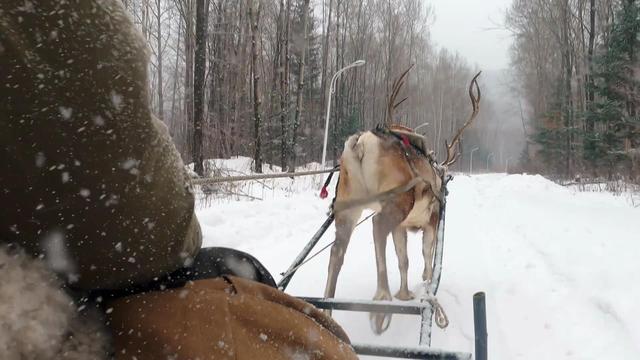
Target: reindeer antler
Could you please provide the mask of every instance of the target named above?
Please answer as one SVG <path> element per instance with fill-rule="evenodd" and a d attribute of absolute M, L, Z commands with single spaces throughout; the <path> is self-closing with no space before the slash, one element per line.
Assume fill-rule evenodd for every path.
<path fill-rule="evenodd" d="M 472 112 L 469 118 L 457 132 L 452 140 L 450 146 L 445 139 L 445 144 L 447 152 L 447 157 L 445 161 L 439 165 L 444 166 L 449 166 L 457 161 L 461 154 L 460 152 L 454 152 L 454 149 L 459 146 L 460 138 L 463 132 L 472 122 L 477 117 L 479 110 L 479 106 L 481 98 L 481 92 L 477 80 L 481 73 L 479 71 L 472 79 L 469 86 L 469 95 L 472 106 Z M 476 94 L 474 94 L 474 88 L 475 86 Z"/>
<path fill-rule="evenodd" d="M 414 65 L 412 64 L 395 80 L 392 86 L 392 90 L 388 100 L 386 124 L 390 126 L 393 121 L 393 114 L 395 109 L 407 99 L 406 97 L 396 103 L 396 98 L 405 82 L 405 78 Z"/>

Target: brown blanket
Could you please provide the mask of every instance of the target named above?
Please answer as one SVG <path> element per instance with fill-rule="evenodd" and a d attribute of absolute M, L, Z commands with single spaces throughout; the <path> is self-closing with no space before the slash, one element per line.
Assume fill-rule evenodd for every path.
<path fill-rule="evenodd" d="M 109 321 L 114 337 L 114 345 L 118 359 L 215 359 L 357 359 L 346 334 L 332 319 L 311 305 L 266 285 L 235 277 L 226 277 L 189 282 L 185 287 L 141 294 L 119 299 L 109 304 Z"/>

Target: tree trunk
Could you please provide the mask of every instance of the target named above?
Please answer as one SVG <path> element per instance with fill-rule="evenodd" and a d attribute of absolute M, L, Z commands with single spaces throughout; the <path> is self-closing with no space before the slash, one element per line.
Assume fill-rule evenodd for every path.
<path fill-rule="evenodd" d="M 160 120 L 164 120 L 164 113 L 163 90 L 163 76 L 162 69 L 163 71 L 162 56 L 162 47 L 161 6 L 161 0 L 156 0 L 156 14 L 157 30 L 156 34 L 157 40 L 157 77 L 158 75 L 157 83 L 158 89 L 157 93 L 158 97 L 158 117 Z"/>
<path fill-rule="evenodd" d="M 185 118 L 183 122 L 183 132 L 186 143 L 186 152 L 193 155 L 193 132 L 192 126 L 194 119 L 194 47 L 195 47 L 194 40 L 194 5 L 193 0 L 184 0 L 183 5 L 183 16 L 185 25 L 184 42 L 185 61 L 184 112 Z"/>
<path fill-rule="evenodd" d="M 309 7 L 310 0 L 304 0 L 303 9 L 302 30 L 304 34 L 304 42 L 301 51 L 299 62 L 298 76 L 297 93 L 295 115 L 291 137 L 290 152 L 291 150 L 291 165 L 289 168 L 290 173 L 294 171 L 296 164 L 296 151 L 295 151 L 297 139 L 297 133 L 300 125 L 300 121 L 303 103 L 304 91 L 303 93 L 304 85 L 304 75 L 306 55 L 308 40 L 308 36 L 307 27 Z"/>
<path fill-rule="evenodd" d="M 573 130 L 572 107 L 571 97 L 572 91 L 571 85 L 572 73 L 571 54 L 569 40 L 570 12 L 568 0 L 563 0 L 561 12 L 562 12 L 561 21 L 561 52 L 563 72 L 563 105 L 564 123 L 566 134 L 566 176 L 571 179 L 573 172 L 572 165 L 572 138 Z"/>
<path fill-rule="evenodd" d="M 253 77 L 253 100 L 254 122 L 254 139 L 255 143 L 254 154 L 254 171 L 258 173 L 262 173 L 261 135 L 262 122 L 260 112 L 260 108 L 261 102 L 259 94 L 259 81 L 260 77 L 258 73 L 258 43 L 258 30 L 260 17 L 261 5 L 259 0 L 252 0 L 252 3 L 249 8 L 249 18 L 251 22 L 251 45 L 252 53 L 251 66 Z"/>
<path fill-rule="evenodd" d="M 332 141 L 333 144 L 332 149 L 332 156 L 330 160 L 335 160 L 338 158 L 339 128 L 339 120 L 340 112 L 339 112 L 341 105 L 339 100 L 338 91 L 334 90 L 334 94 L 329 94 L 329 96 L 334 96 L 333 107 L 334 116 L 331 123 Z M 336 31 L 335 52 L 336 50 L 335 59 L 335 73 L 340 69 L 340 61 L 341 51 L 340 42 L 341 16 L 341 8 L 342 0 L 337 0 L 336 7 Z"/>
<path fill-rule="evenodd" d="M 203 166 L 203 134 L 204 112 L 204 89 L 206 58 L 206 48 L 207 44 L 206 37 L 208 10 L 205 6 L 205 0 L 196 0 L 196 22 L 194 80 L 194 89 L 193 87 L 194 100 L 193 104 L 194 110 L 193 127 L 194 131 L 193 136 L 193 154 L 194 170 L 198 175 L 202 176 L 204 171 Z"/>
<path fill-rule="evenodd" d="M 586 81 L 587 107 L 588 111 L 592 109 L 592 106 L 595 99 L 593 76 L 593 58 L 595 42 L 596 30 L 595 25 L 596 15 L 595 0 L 590 0 L 590 6 L 589 10 L 590 14 L 590 28 L 588 46 L 588 73 Z M 588 136 L 593 133 L 595 126 L 593 119 L 586 118 L 586 130 Z"/>
<path fill-rule="evenodd" d="M 332 10 L 333 0 L 329 0 L 329 5 L 327 23 L 326 30 L 324 34 L 324 42 L 322 52 L 322 60 L 321 83 L 322 98 L 321 103 L 321 109 L 325 109 L 326 107 L 327 96 L 331 97 L 331 94 L 327 94 L 328 89 L 326 89 L 327 83 L 327 67 L 329 48 L 329 42 L 331 30 Z M 324 123 L 321 122 L 321 126 L 324 130 Z"/>
<path fill-rule="evenodd" d="M 281 66 L 282 51 L 284 38 L 283 39 L 284 27 L 283 23 L 284 19 L 284 0 L 280 0 L 279 3 L 276 26 L 275 47 L 273 56 L 272 73 L 272 81 L 270 99 L 271 114 L 277 114 L 282 110 L 280 107 L 280 100 L 281 94 L 279 90 L 279 83 L 282 71 Z M 269 160 L 270 166 L 273 166 L 279 155 L 278 147 L 274 146 L 269 146 Z M 272 138 L 277 137 L 277 132 L 273 130 L 270 125 L 268 133 Z"/>
<path fill-rule="evenodd" d="M 216 107 L 221 101 L 217 87 L 222 86 L 221 78 L 222 72 L 219 67 L 220 61 L 214 57 L 222 58 L 221 41 L 219 34 L 221 32 L 220 25 L 222 23 L 221 14 L 222 2 L 217 5 L 214 0 L 214 5 L 213 9 L 215 13 L 215 19 L 211 31 L 208 49 L 208 70 L 207 87 L 206 92 L 208 93 L 207 104 L 207 119 L 211 133 L 207 135 L 208 140 L 216 144 L 209 147 L 213 158 L 221 158 L 221 154 L 220 147 L 223 140 L 219 136 L 219 131 L 222 125 Z"/>
<path fill-rule="evenodd" d="M 289 122 L 288 116 L 289 104 L 289 71 L 290 51 L 289 47 L 290 29 L 291 21 L 290 16 L 291 4 L 291 0 L 286 0 L 285 23 L 285 29 L 282 42 L 283 45 L 284 55 L 281 59 L 282 63 L 281 70 L 280 84 L 281 102 L 280 125 L 281 123 L 281 166 L 283 171 L 287 169 L 289 154 L 288 144 Z"/>
<path fill-rule="evenodd" d="M 170 128 L 174 137 L 174 141 L 177 141 L 178 148 L 183 156 L 185 156 L 184 152 L 185 148 L 184 140 L 180 131 L 180 127 L 178 125 L 178 119 L 176 119 L 176 115 L 175 111 L 176 105 L 176 98 L 177 88 L 179 73 L 179 65 L 181 45 L 180 41 L 181 37 L 182 25 L 180 19 L 178 26 L 178 32 L 176 50 L 176 56 L 174 69 L 173 82 L 171 110 L 171 124 Z"/>

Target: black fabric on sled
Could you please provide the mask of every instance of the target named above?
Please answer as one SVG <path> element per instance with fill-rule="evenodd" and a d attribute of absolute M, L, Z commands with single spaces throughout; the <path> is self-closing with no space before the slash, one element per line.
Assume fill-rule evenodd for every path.
<path fill-rule="evenodd" d="M 183 274 L 187 280 L 194 280 L 205 279 L 227 275 L 231 275 L 259 282 L 273 287 L 277 286 L 272 276 L 269 272 L 256 258 L 249 254 L 244 252 L 229 248 L 219 247 L 210 247 L 201 249 L 195 258 L 193 264 L 189 267 L 180 269 L 187 274 Z"/>
<path fill-rule="evenodd" d="M 272 276 L 264 266 L 254 257 L 247 253 L 230 248 L 218 247 L 201 248 L 194 259 L 185 259 L 185 266 L 169 274 L 159 277 L 148 283 L 129 287 L 121 290 L 99 290 L 92 292 L 92 298 L 101 297 L 111 299 L 147 292 L 182 287 L 189 281 L 208 279 L 230 275 L 262 283 L 275 288 L 276 284 Z"/>

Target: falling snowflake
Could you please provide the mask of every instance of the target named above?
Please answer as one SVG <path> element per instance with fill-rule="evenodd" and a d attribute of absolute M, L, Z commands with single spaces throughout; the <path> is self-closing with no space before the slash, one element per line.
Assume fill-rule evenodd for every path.
<path fill-rule="evenodd" d="M 93 117 L 93 123 L 97 126 L 103 126 L 105 124 L 105 120 L 99 115 L 97 115 Z"/>
<path fill-rule="evenodd" d="M 45 163 L 46 159 L 43 153 L 42 152 L 38 152 L 36 155 L 35 160 L 35 165 L 39 168 L 43 167 Z"/>
<path fill-rule="evenodd" d="M 134 159 L 128 159 L 120 163 L 121 168 L 125 169 L 126 170 L 133 168 L 135 165 L 136 167 L 137 161 Z"/>
<path fill-rule="evenodd" d="M 68 107 L 60 106 L 58 109 L 60 113 L 64 120 L 68 120 L 71 118 L 73 111 L 73 109 Z"/>
<path fill-rule="evenodd" d="M 112 104 L 117 111 L 119 111 L 122 107 L 122 102 L 123 100 L 122 95 L 119 94 L 114 91 L 112 91 L 111 94 L 111 100 Z"/>
<path fill-rule="evenodd" d="M 65 242 L 65 235 L 60 231 L 52 231 L 43 238 L 41 243 L 45 254 L 46 263 L 50 269 L 57 273 L 62 273 L 71 276 L 75 271 L 75 265 L 68 252 Z"/>

